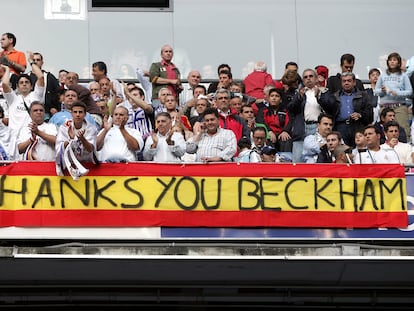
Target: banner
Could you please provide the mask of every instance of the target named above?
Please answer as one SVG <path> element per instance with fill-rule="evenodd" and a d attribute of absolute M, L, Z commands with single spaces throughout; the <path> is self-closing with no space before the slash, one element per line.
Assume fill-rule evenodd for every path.
<path fill-rule="evenodd" d="M 161 164 L 140 162 L 124 164 L 104 164 L 89 167 L 90 173 L 76 181 L 69 177 L 56 177 L 54 162 L 20 162 L 0 167 L 0 226 L 101 227 L 143 226 L 172 227 L 316 227 L 349 228 L 404 227 L 408 224 L 404 167 L 399 165 L 342 165 L 274 164 L 228 163 L 206 164 Z"/>

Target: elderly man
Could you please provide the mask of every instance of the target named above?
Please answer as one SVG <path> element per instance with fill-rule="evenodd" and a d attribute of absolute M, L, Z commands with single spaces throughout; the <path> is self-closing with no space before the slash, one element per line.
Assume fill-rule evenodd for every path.
<path fill-rule="evenodd" d="M 42 103 L 37 101 L 33 101 L 30 107 L 30 115 L 32 122 L 30 123 L 20 131 L 19 136 L 17 141 L 18 145 L 18 150 L 20 154 L 24 154 L 24 160 L 54 161 L 56 156 L 55 149 L 57 130 L 55 125 L 44 122 L 45 113 L 45 109 Z"/>
<path fill-rule="evenodd" d="M 220 122 L 218 110 L 214 108 L 207 108 L 204 114 L 204 122 L 197 125 L 194 130 L 195 135 L 188 140 L 187 145 L 187 152 L 191 154 L 196 153 L 196 162 L 210 162 L 231 161 L 237 150 L 237 142 L 236 137 L 233 131 L 222 128 L 220 128 Z"/>
<path fill-rule="evenodd" d="M 178 97 L 178 94 L 182 91 L 182 87 L 180 79 L 180 73 L 179 69 L 172 62 L 173 54 L 174 56 L 173 49 L 170 45 L 164 45 L 161 49 L 161 61 L 159 62 L 152 63 L 149 71 L 150 73 L 150 80 L 152 83 L 152 101 L 154 108 L 158 108 L 159 104 L 158 91 L 163 87 L 167 87 L 175 97 Z"/>
<path fill-rule="evenodd" d="M 63 102 L 64 110 L 63 110 L 59 112 L 55 113 L 49 121 L 49 123 L 56 125 L 58 128 L 62 125 L 68 120 L 72 119 L 72 113 L 71 115 L 72 106 L 75 102 L 79 101 L 79 97 L 78 94 L 75 89 L 74 90 L 72 85 L 69 90 L 68 88 L 64 91 L 63 98 Z M 86 120 L 97 127 L 97 129 L 100 128 L 96 123 L 94 118 L 87 112 L 86 115 Z"/>
<path fill-rule="evenodd" d="M 104 126 L 98 135 L 96 144 L 98 152 L 98 160 L 105 162 L 129 162 L 137 160 L 136 152 L 140 150 L 144 146 L 144 142 L 140 133 L 138 130 L 131 128 L 125 126 L 128 120 L 128 109 L 121 105 L 120 105 L 115 108 L 112 118 L 112 122 L 108 122 L 108 118 L 104 117 Z"/>
<path fill-rule="evenodd" d="M 201 75 L 199 71 L 193 70 L 191 71 L 190 71 L 187 77 L 188 83 L 189 84 L 185 85 L 179 97 L 179 107 L 182 109 L 186 106 L 188 101 L 193 100 L 194 96 L 193 92 L 195 87 L 198 86 L 201 80 Z"/>
<path fill-rule="evenodd" d="M 334 130 L 339 131 L 343 137 L 344 143 L 350 146 L 355 146 L 354 138 L 356 129 L 361 128 L 373 122 L 373 109 L 369 101 L 369 98 L 366 92 L 359 90 L 357 87 L 355 75 L 351 72 L 344 72 L 341 76 L 341 89 L 330 95 L 328 101 L 334 106 L 338 107 L 336 113 L 334 114 L 335 120 Z M 327 97 L 321 98 L 322 103 Z"/>
<path fill-rule="evenodd" d="M 184 155 L 186 147 L 184 136 L 180 133 L 172 131 L 172 122 L 170 114 L 166 112 L 161 112 L 156 116 L 155 125 L 156 123 L 156 128 L 146 140 L 143 155 L 145 160 L 159 162 L 181 162 L 181 157 Z"/>
<path fill-rule="evenodd" d="M 250 137 L 250 130 L 247 125 L 245 121 L 239 115 L 231 113 L 230 106 L 230 94 L 227 90 L 223 89 L 219 89 L 216 93 L 215 101 L 218 109 L 220 122 L 220 127 L 232 130 L 236 137 L 237 141 L 241 139 L 243 136 Z"/>
<path fill-rule="evenodd" d="M 320 90 L 317 85 L 317 72 L 313 69 L 305 69 L 302 78 L 304 87 L 300 88 L 300 89 L 288 105 L 288 109 L 289 115 L 292 119 L 291 126 L 292 126 L 290 135 L 291 135 L 293 142 L 293 146 L 292 150 L 294 162 L 301 162 L 301 158 L 303 147 L 304 137 L 315 134 L 318 122 L 318 117 L 322 111 L 332 115 L 334 114 L 336 110 L 335 103 L 329 102 L 328 100 L 322 101 L 323 95 Z"/>
<path fill-rule="evenodd" d="M 271 74 L 267 73 L 267 65 L 262 61 L 260 61 L 255 64 L 254 71 L 245 78 L 243 82 L 245 86 L 245 93 L 249 96 L 253 97 L 257 99 L 264 99 L 264 87 L 267 85 L 275 85 Z"/>

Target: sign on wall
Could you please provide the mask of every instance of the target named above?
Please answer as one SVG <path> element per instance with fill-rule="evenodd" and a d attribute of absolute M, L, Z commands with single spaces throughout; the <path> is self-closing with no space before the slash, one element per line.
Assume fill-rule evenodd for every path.
<path fill-rule="evenodd" d="M 77 182 L 68 177 L 56 177 L 54 163 L 21 162 L 0 167 L 0 226 L 99 227 L 111 226 L 168 227 L 313 227 L 350 228 L 405 227 L 408 223 L 404 167 L 397 165 L 355 165 L 259 164 L 168 164 L 143 163 L 115 164 L 103 164 L 91 168 L 89 175 L 83 177 Z"/>

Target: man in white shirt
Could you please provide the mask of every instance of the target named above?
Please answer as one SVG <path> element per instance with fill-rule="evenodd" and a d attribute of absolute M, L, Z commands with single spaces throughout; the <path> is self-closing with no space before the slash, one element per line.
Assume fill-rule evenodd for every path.
<path fill-rule="evenodd" d="M 179 98 L 179 106 L 181 110 L 182 110 L 184 106 L 186 106 L 188 101 L 192 100 L 194 98 L 193 93 L 195 87 L 200 83 L 201 79 L 201 75 L 199 71 L 193 70 L 191 71 L 190 71 L 187 78 L 188 82 L 188 84 L 184 86 L 184 90 L 180 93 Z"/>
<path fill-rule="evenodd" d="M 98 133 L 97 140 L 98 160 L 106 162 L 124 162 L 137 161 L 136 152 L 140 150 L 144 146 L 144 142 L 139 131 L 135 129 L 127 127 L 126 126 L 128 119 L 128 109 L 123 106 L 117 106 L 112 117 L 112 122 L 108 122 L 108 118 L 104 117 L 104 128 Z"/>
<path fill-rule="evenodd" d="M 354 158 L 355 164 L 378 164 L 395 163 L 399 163 L 398 156 L 393 152 L 387 152 L 380 148 L 380 131 L 372 125 L 369 125 L 364 128 L 364 135 L 366 139 L 367 147 L 367 151 L 361 153 L 359 157 Z"/>
<path fill-rule="evenodd" d="M 57 130 L 55 125 L 44 122 L 45 113 L 45 109 L 43 104 L 35 100 L 30 107 L 30 116 L 32 120 L 28 125 L 22 128 L 17 141 L 18 145 L 18 150 L 20 154 L 24 154 L 24 160 L 54 161 L 56 156 L 55 149 Z"/>
<path fill-rule="evenodd" d="M 156 116 L 155 125 L 156 123 L 156 128 L 146 140 L 143 154 L 145 161 L 164 162 L 181 162 L 181 158 L 184 154 L 186 149 L 186 144 L 183 136 L 181 133 L 172 131 L 172 122 L 170 114 L 166 112 L 161 112 Z"/>
<path fill-rule="evenodd" d="M 302 154 L 304 162 L 309 163 L 316 163 L 317 161 L 318 155 L 322 150 L 326 148 L 327 141 L 327 137 L 332 131 L 333 121 L 333 117 L 327 114 L 321 113 L 318 118 L 317 129 L 316 134 L 309 135 L 305 137 L 304 141 Z"/>
<path fill-rule="evenodd" d="M 64 170 L 67 169 L 75 181 L 88 172 L 79 161 L 90 162 L 95 163 L 96 156 L 95 158 L 97 130 L 95 126 L 86 120 L 86 105 L 82 102 L 78 101 L 72 105 L 71 110 L 72 119 L 66 121 L 63 125 L 59 127 L 55 145 L 56 151 L 56 169 L 57 175 L 62 176 L 64 175 Z"/>
<path fill-rule="evenodd" d="M 400 125 L 395 121 L 391 121 L 384 124 L 384 132 L 386 139 L 385 143 L 380 146 L 382 150 L 386 151 L 387 153 L 391 153 L 398 156 L 399 163 L 406 164 L 412 164 L 414 157 L 413 148 L 410 144 L 401 142 L 399 140 L 399 131 Z"/>
<path fill-rule="evenodd" d="M 37 101 L 42 101 L 45 86 L 44 77 L 42 72 L 36 63 L 32 62 L 31 61 L 32 71 L 37 77 L 37 81 L 33 92 L 32 91 L 32 86 L 30 78 L 27 74 L 20 74 L 17 80 L 17 92 L 13 91 L 10 86 L 10 68 L 6 66 L 2 65 L 5 69 L 5 73 L 2 78 L 3 94 L 7 102 L 9 117 L 9 127 L 11 132 L 11 136 L 17 138 L 21 128 L 31 122 L 29 108 L 32 102 Z"/>

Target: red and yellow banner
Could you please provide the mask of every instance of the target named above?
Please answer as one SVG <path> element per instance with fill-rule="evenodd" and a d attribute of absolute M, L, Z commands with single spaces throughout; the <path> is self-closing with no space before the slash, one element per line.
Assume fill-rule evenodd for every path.
<path fill-rule="evenodd" d="M 142 162 L 125 164 L 101 164 L 90 168 L 89 174 L 74 182 L 70 177 L 59 177 L 55 175 L 55 164 L 48 162 L 20 162 L 0 167 L 0 226 L 61 226 L 80 227 L 103 226 L 120 227 L 124 226 L 219 227 L 330 227 L 342 228 L 393 227 L 404 227 L 408 224 L 404 167 L 397 165 L 354 165 L 260 164 L 241 163 L 215 164 L 159 164 Z"/>

